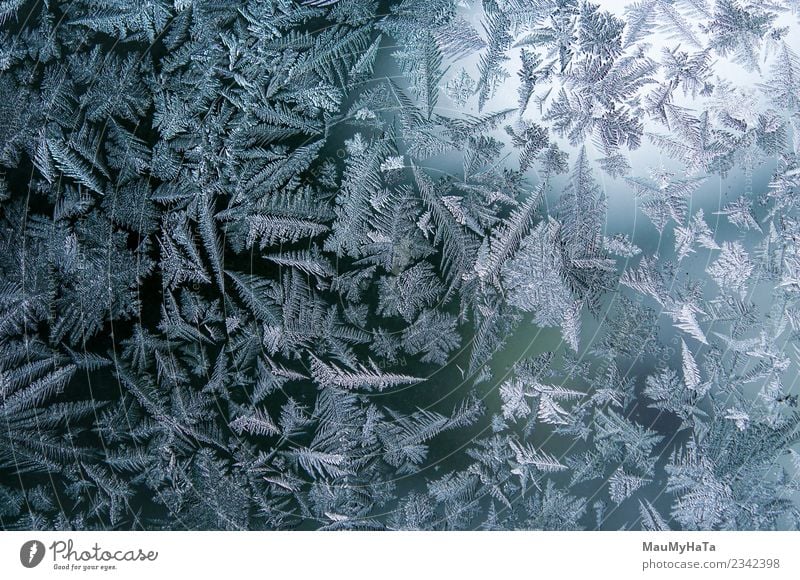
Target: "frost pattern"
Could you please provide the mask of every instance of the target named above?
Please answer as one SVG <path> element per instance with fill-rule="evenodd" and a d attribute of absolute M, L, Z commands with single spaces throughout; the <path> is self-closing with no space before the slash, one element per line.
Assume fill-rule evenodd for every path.
<path fill-rule="evenodd" d="M 42 3 L 22 0 L 0 6 L 0 529 L 796 529 L 800 527 L 797 386 L 800 311 L 800 26 L 794 1 L 643 0 L 627 5 L 576 0 L 271 0 Z"/>

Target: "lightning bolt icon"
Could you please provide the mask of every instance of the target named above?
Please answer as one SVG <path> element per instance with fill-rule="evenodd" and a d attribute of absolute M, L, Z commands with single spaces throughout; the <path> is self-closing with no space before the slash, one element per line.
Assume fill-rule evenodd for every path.
<path fill-rule="evenodd" d="M 32 562 L 35 555 L 37 554 L 38 550 L 38 545 L 37 543 L 33 543 L 30 547 L 29 556 L 29 560 L 28 564 Z"/>

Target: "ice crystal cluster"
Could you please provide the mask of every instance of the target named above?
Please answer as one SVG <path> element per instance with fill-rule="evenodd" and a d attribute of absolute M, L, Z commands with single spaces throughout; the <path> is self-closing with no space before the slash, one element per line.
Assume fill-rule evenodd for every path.
<path fill-rule="evenodd" d="M 800 327 L 800 4 L 795 0 L 641 0 L 635 3 L 574 0 L 0 0 L 0 529 L 414 529 L 538 529 L 755 530 L 800 528 L 798 377 Z"/>

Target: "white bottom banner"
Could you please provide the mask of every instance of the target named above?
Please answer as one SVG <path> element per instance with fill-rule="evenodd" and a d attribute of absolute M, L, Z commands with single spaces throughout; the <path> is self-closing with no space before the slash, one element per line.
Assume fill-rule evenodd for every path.
<path fill-rule="evenodd" d="M 657 533 L 635 532 L 297 532 L 1 532 L 0 537 L 0 578 L 223 578 L 318 578 L 322 579 L 429 578 L 511 578 L 518 580 L 541 578 L 578 579 L 583 577 L 616 578 L 727 578 L 800 578 L 800 532 L 669 532 Z"/>

